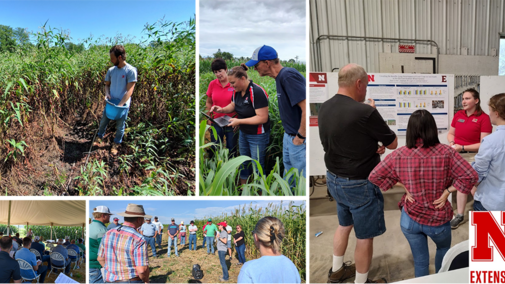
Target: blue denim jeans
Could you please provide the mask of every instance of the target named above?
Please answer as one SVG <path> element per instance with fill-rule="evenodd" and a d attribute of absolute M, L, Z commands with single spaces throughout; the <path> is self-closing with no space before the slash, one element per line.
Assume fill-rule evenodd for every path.
<path fill-rule="evenodd" d="M 124 133 L 125 127 L 125 122 L 127 118 L 129 109 L 127 112 L 125 116 L 119 120 L 116 120 L 116 133 L 114 141 L 114 143 L 121 144 Z M 111 120 L 106 116 L 105 112 L 105 108 L 100 122 L 99 129 L 97 136 L 102 139 L 106 131 L 107 126 Z M 110 101 L 116 104 L 120 102 L 120 100 L 112 100 Z"/>
<path fill-rule="evenodd" d="M 420 277 L 429 275 L 429 253 L 427 237 L 429 236 L 435 243 L 437 247 L 435 259 L 435 264 L 436 274 L 440 270 L 443 258 L 451 246 L 451 230 L 450 221 L 440 226 L 429 226 L 420 224 L 415 221 L 402 209 L 400 225 L 403 233 L 407 239 L 411 248 L 414 260 L 415 272 L 415 277 Z"/>
<path fill-rule="evenodd" d="M 203 236 L 203 239 L 202 248 L 205 248 L 206 244 L 206 241 L 207 237 L 205 236 Z"/>
<path fill-rule="evenodd" d="M 40 284 L 41 283 L 44 283 L 48 269 L 48 266 L 40 265 L 37 271 L 36 270 L 37 275 L 41 275 L 39 279 Z"/>
<path fill-rule="evenodd" d="M 383 234 L 386 230 L 384 216 L 384 201 L 383 196 L 379 188 L 366 179 L 364 180 L 351 180 L 347 178 L 339 177 L 328 171 L 327 174 L 327 187 L 330 193 L 337 203 L 337 213 L 340 226 L 349 226 L 354 225 L 355 234 L 358 239 L 369 239 Z"/>
<path fill-rule="evenodd" d="M 250 157 L 255 160 L 259 161 L 260 164 L 264 171 L 265 171 L 264 165 L 265 163 L 265 151 L 268 144 L 269 143 L 270 131 L 268 131 L 262 134 L 247 134 L 241 131 L 240 132 L 239 141 L 240 155 Z M 252 173 L 253 167 L 251 161 L 246 161 L 241 165 L 240 178 L 243 179 L 247 179 Z M 265 175 L 267 174 L 264 172 Z"/>
<path fill-rule="evenodd" d="M 175 255 L 178 256 L 177 237 L 173 238 L 169 236 L 168 241 L 168 250 L 167 255 L 169 258 L 171 253 L 171 249 L 172 243 L 173 243 L 175 250 Z"/>
<path fill-rule="evenodd" d="M 226 148 L 229 149 L 229 154 L 230 158 L 236 156 L 238 145 L 239 134 L 233 131 L 233 127 L 229 126 L 225 127 L 221 127 L 216 124 L 213 123 L 212 125 L 215 129 L 217 134 L 217 141 L 214 137 L 213 132 L 211 132 L 211 142 L 220 143 L 222 142 L 225 136 L 226 138 Z"/>
<path fill-rule="evenodd" d="M 222 267 L 223 274 L 223 278 L 224 280 L 228 280 L 229 278 L 228 270 L 225 258 L 227 253 L 227 251 L 218 251 L 218 252 L 220 263 Z"/>
<path fill-rule="evenodd" d="M 284 132 L 283 143 L 283 161 L 285 172 L 286 173 L 292 168 L 296 168 L 301 176 L 306 176 L 306 144 L 305 140 L 302 144 L 298 145 L 293 144 L 293 140 L 295 137 Z"/>
<path fill-rule="evenodd" d="M 104 283 L 104 279 L 102 277 L 101 269 L 90 268 L 89 271 L 89 279 L 88 279 L 90 283 Z"/>
<path fill-rule="evenodd" d="M 181 237 L 180 241 L 181 245 L 185 245 L 186 241 L 186 236 L 181 236 Z"/>
<path fill-rule="evenodd" d="M 149 247 L 150 245 L 152 250 L 153 256 L 154 257 L 158 256 L 156 255 L 155 240 L 154 236 L 150 237 L 144 236 L 146 243 L 147 245 L 148 243 Z"/>
<path fill-rule="evenodd" d="M 162 234 L 163 233 L 159 234 L 156 236 L 156 245 L 160 246 L 161 248 Z"/>
<path fill-rule="evenodd" d="M 43 262 L 47 262 L 48 264 L 48 270 L 51 270 L 51 265 L 50 256 L 48 255 L 44 255 L 41 257 L 41 261 Z"/>
<path fill-rule="evenodd" d="M 474 211 L 490 211 L 488 210 L 484 207 L 480 201 L 474 200 L 474 204 L 473 207 Z"/>
<path fill-rule="evenodd" d="M 196 250 L 196 245 L 197 239 L 196 234 L 190 234 L 189 237 L 189 250 L 195 250 Z M 193 245 L 193 249 L 192 248 L 192 243 Z"/>
<path fill-rule="evenodd" d="M 239 246 L 236 246 L 236 248 L 238 256 L 239 263 L 245 264 L 244 263 L 246 262 L 245 255 L 245 243 Z"/>
<path fill-rule="evenodd" d="M 207 253 L 211 252 L 209 251 L 211 250 L 213 254 L 215 252 L 214 249 L 214 236 L 210 237 L 208 236 L 206 237 L 207 249 Z M 210 249 L 211 247 L 212 249 Z"/>

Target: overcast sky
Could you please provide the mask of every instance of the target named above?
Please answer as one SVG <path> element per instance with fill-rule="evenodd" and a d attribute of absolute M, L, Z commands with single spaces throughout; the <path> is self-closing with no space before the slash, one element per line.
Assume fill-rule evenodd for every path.
<path fill-rule="evenodd" d="M 305 0 L 246 0 L 242 1 L 214 0 L 200 0 L 199 15 L 199 53 L 203 56 L 210 56 L 218 50 L 230 52 L 236 57 L 250 57 L 256 48 L 263 45 L 268 45 L 276 49 L 281 60 L 294 59 L 297 55 L 299 61 L 305 62 L 306 4 Z"/>

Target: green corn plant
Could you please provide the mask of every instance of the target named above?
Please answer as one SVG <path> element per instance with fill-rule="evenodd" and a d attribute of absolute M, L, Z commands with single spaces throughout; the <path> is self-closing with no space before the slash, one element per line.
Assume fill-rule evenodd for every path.
<path fill-rule="evenodd" d="M 26 141 L 21 141 L 17 142 L 16 140 L 12 139 L 10 140 L 8 140 L 13 149 L 9 151 L 4 161 L 4 162 L 8 160 L 11 156 L 15 162 L 19 156 L 20 155 L 25 156 L 24 153 L 24 148 L 29 146 L 24 142 Z"/>

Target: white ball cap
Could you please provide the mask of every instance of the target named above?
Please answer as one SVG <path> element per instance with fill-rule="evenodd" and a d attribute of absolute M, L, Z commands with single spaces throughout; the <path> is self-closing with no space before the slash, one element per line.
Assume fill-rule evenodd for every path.
<path fill-rule="evenodd" d="M 103 213 L 111 215 L 113 215 L 110 211 L 108 207 L 104 206 L 98 206 L 92 210 L 94 211 L 92 212 L 97 213 Z"/>

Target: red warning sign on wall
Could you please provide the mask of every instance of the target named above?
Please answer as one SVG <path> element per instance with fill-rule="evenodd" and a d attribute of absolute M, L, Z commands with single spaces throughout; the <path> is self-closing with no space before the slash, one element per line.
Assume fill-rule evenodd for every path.
<path fill-rule="evenodd" d="M 415 47 L 414 45 L 410 45 L 400 44 L 399 47 L 399 52 L 402 53 L 415 53 Z"/>

